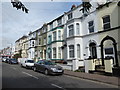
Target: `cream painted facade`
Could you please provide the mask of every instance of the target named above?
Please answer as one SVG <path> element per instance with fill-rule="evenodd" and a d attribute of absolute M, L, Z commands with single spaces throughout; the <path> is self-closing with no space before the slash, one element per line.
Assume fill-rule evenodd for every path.
<path fill-rule="evenodd" d="M 98 25 L 98 30 L 101 31 L 103 31 L 103 27 L 102 18 L 107 15 L 111 16 L 110 17 L 110 20 L 111 30 L 109 30 L 105 32 L 100 33 L 99 36 L 99 41 L 103 40 L 103 38 L 106 38 L 104 37 L 109 36 L 113 38 L 114 40 L 115 38 L 115 40 L 117 44 L 116 43 L 117 49 L 117 53 L 119 51 L 120 43 L 119 44 L 120 37 L 119 39 L 120 28 L 116 28 L 116 27 L 120 27 L 119 20 L 120 22 L 119 14 L 120 14 L 119 10 L 120 12 L 120 6 L 118 6 L 118 2 L 114 2 L 112 3 L 111 4 L 110 2 L 109 7 L 104 6 L 104 7 L 97 11 L 97 16 L 98 20 L 97 18 L 98 23 L 99 27 Z M 112 40 L 108 40 L 107 42 L 107 39 L 104 43 L 104 49 L 107 48 L 113 48 L 113 52 L 115 53 Z M 115 56 L 113 54 L 113 56 L 115 60 Z M 116 63 L 114 60 L 114 65 Z M 119 62 L 120 63 L 120 60 L 119 58 Z M 119 66 L 120 66 L 120 64 L 119 63 Z M 118 59 L 118 56 L 117 57 Z"/>
<path fill-rule="evenodd" d="M 86 20 L 86 22 L 82 24 L 84 28 L 88 26 L 84 26 L 86 25 L 84 24 L 89 22 L 89 19 L 91 19 L 95 22 L 94 24 L 94 28 L 95 32 L 87 35 L 84 37 L 83 38 L 83 46 L 84 44 L 83 50 L 86 56 L 85 63 L 85 72 L 94 71 L 96 71 L 97 67 L 100 66 L 104 67 L 104 72 L 109 73 L 113 73 L 114 68 L 118 68 L 120 66 L 120 62 L 119 53 L 118 55 L 120 45 L 119 40 L 120 27 L 119 20 L 119 14 L 120 6 L 118 6 L 118 2 L 111 2 L 113 3 L 108 3 L 108 5 L 101 6 L 103 7 L 101 8 L 97 8 L 95 11 L 85 18 Z M 90 50 L 90 43 L 94 43 L 95 49 L 96 47 L 96 52 L 93 53 L 96 53 L 96 58 L 92 59 L 87 57 L 91 56 L 90 52 L 91 54 L 92 52 Z M 106 58 L 109 56 L 109 57 L 113 57 L 113 59 Z M 85 51 L 84 49 L 85 47 L 86 49 Z M 89 16 L 92 15 L 92 17 Z M 98 63 L 99 61 L 99 65 Z M 106 22 L 108 23 L 105 23 Z"/>
<path fill-rule="evenodd" d="M 59 17 L 49 23 L 48 22 L 48 26 L 47 41 L 47 60 L 52 60 L 56 62 L 63 61 L 63 52 L 62 48 L 63 44 L 63 41 L 64 37 L 63 39 L 64 25 L 64 16 L 63 15 Z"/>
<path fill-rule="evenodd" d="M 28 56 L 27 50 L 28 48 L 28 39 L 27 35 L 24 39 L 23 37 L 22 44 L 22 53 L 21 54 L 22 58 L 27 58 Z"/>

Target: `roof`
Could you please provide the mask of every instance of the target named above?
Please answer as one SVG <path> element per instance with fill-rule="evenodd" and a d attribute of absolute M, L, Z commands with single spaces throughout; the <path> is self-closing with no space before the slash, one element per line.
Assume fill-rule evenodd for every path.
<path fill-rule="evenodd" d="M 19 42 L 19 40 L 29 37 L 26 35 L 23 36 L 14 42 Z"/>

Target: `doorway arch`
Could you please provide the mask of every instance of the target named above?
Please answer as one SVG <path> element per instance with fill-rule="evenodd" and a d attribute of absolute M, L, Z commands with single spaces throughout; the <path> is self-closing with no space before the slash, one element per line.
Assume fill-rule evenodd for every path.
<path fill-rule="evenodd" d="M 104 44 L 103 46 L 104 41 L 109 40 L 111 40 L 113 43 L 114 52 L 115 60 L 116 63 L 115 66 L 116 67 L 120 66 L 118 64 L 117 49 L 117 44 L 114 38 L 107 35 L 105 38 L 104 37 L 100 44 L 101 50 L 101 56 L 102 62 L 102 66 L 104 66 L 104 53 L 103 48 Z"/>

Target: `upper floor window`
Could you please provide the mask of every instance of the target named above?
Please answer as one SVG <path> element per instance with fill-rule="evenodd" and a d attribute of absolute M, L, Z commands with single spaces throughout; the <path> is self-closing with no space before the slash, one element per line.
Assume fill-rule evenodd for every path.
<path fill-rule="evenodd" d="M 41 34 L 39 30 L 38 33 L 39 36 Z"/>
<path fill-rule="evenodd" d="M 74 58 L 74 45 L 70 45 L 69 48 L 69 56 L 70 58 Z"/>
<path fill-rule="evenodd" d="M 40 37 L 38 43 L 39 41 L 39 45 L 41 45 L 41 39 Z"/>
<path fill-rule="evenodd" d="M 34 33 L 33 35 L 34 39 L 36 37 L 36 33 Z"/>
<path fill-rule="evenodd" d="M 59 29 L 58 34 L 58 40 L 61 40 L 61 31 Z"/>
<path fill-rule="evenodd" d="M 56 41 L 56 32 L 57 31 L 53 32 L 53 41 Z"/>
<path fill-rule="evenodd" d="M 103 19 L 103 29 L 105 30 L 111 28 L 110 21 L 110 15 L 106 15 L 108 16 L 105 16 L 101 19 Z"/>
<path fill-rule="evenodd" d="M 43 33 L 46 32 L 47 32 L 47 27 L 43 27 Z"/>
<path fill-rule="evenodd" d="M 52 41 L 52 36 L 50 36 L 52 35 L 48 36 L 48 43 L 49 45 Z"/>
<path fill-rule="evenodd" d="M 79 35 L 80 33 L 80 27 L 79 23 L 76 23 L 76 34 Z"/>
<path fill-rule="evenodd" d="M 61 18 L 57 20 L 58 26 L 62 25 L 62 18 Z"/>
<path fill-rule="evenodd" d="M 53 29 L 53 23 L 51 23 L 50 26 L 50 30 Z"/>
<path fill-rule="evenodd" d="M 44 45 L 46 45 L 46 36 L 44 39 Z"/>
<path fill-rule="evenodd" d="M 34 40 L 32 43 L 32 47 L 34 47 Z"/>
<path fill-rule="evenodd" d="M 75 26 L 72 25 L 68 26 L 69 32 L 69 36 L 73 36 L 74 34 L 74 27 Z"/>
<path fill-rule="evenodd" d="M 94 31 L 94 21 L 89 21 L 88 24 L 89 33 L 95 32 Z"/>
<path fill-rule="evenodd" d="M 53 58 L 56 58 L 56 48 L 54 46 L 53 51 Z"/>
<path fill-rule="evenodd" d="M 68 20 L 72 19 L 73 17 L 72 13 L 68 14 Z"/>

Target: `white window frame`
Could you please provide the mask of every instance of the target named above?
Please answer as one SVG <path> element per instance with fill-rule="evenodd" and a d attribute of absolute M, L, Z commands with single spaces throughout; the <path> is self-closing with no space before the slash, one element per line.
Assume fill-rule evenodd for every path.
<path fill-rule="evenodd" d="M 56 47 L 54 47 L 53 50 L 53 58 L 56 58 Z"/>
<path fill-rule="evenodd" d="M 94 21 L 92 20 L 88 22 L 88 27 L 89 33 L 94 33 Z M 92 26 L 89 26 L 90 24 L 91 21 L 93 23 Z M 91 30 L 92 30 L 92 31 L 91 32 Z"/>
<path fill-rule="evenodd" d="M 62 18 L 59 18 L 57 21 L 58 26 L 62 25 Z"/>
<path fill-rule="evenodd" d="M 46 37 L 44 37 L 44 43 L 42 44 L 46 45 Z"/>
<path fill-rule="evenodd" d="M 55 30 L 53 33 L 53 41 L 56 41 L 57 40 L 56 37 L 57 34 Z"/>
<path fill-rule="evenodd" d="M 67 16 L 69 21 L 70 20 L 73 18 L 73 13 L 69 13 Z"/>
<path fill-rule="evenodd" d="M 58 58 L 61 59 L 61 47 L 58 47 Z"/>
<path fill-rule="evenodd" d="M 74 58 L 75 57 L 74 53 L 75 49 L 74 51 L 74 45 L 69 45 L 69 58 Z M 71 49 L 71 47 L 72 47 L 72 48 Z"/>
<path fill-rule="evenodd" d="M 69 32 L 69 37 L 72 36 L 74 36 L 74 25 L 72 24 L 68 26 Z"/>
<path fill-rule="evenodd" d="M 103 28 L 104 30 L 112 28 L 111 27 L 111 19 L 109 22 L 105 22 L 104 24 L 104 19 L 107 17 L 109 17 L 110 20 L 110 15 L 105 15 L 107 16 L 102 17 L 103 23 Z M 106 25 L 109 24 L 110 26 L 110 27 L 105 29 L 104 26 Z"/>
<path fill-rule="evenodd" d="M 58 40 L 61 40 L 61 30 L 59 30 L 58 33 Z"/>
<path fill-rule="evenodd" d="M 77 44 L 77 58 L 80 58 L 80 44 Z"/>
<path fill-rule="evenodd" d="M 76 23 L 76 35 L 79 35 L 80 33 L 80 24 L 78 23 Z"/>

